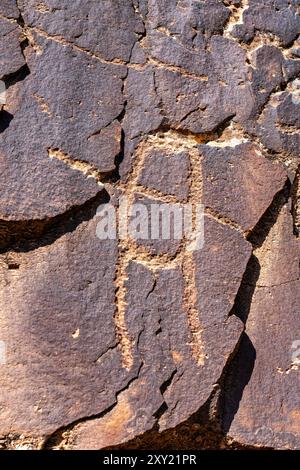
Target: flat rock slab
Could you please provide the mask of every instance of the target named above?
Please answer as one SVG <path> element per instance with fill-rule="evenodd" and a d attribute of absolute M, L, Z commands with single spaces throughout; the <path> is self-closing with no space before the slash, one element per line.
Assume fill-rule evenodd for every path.
<path fill-rule="evenodd" d="M 40 45 L 42 52 L 36 54 L 31 50 L 27 59 L 31 72 L 20 87 L 20 83 L 8 90 L 11 97 L 6 112 L 13 112 L 9 126 L 2 132 L 0 146 L 2 166 L 1 176 L 2 180 L 1 187 L 0 218 L 6 220 L 29 220 L 49 218 L 63 213 L 74 206 L 82 204 L 96 195 L 101 190 L 93 178 L 87 179 L 83 170 L 71 168 L 65 162 L 50 158 L 52 150 L 56 150 L 71 163 L 78 161 L 95 166 L 100 173 L 112 172 L 115 168 L 114 160 L 120 151 L 121 131 L 119 123 L 116 119 L 124 108 L 124 98 L 122 94 L 122 78 L 125 72 L 123 68 L 103 64 L 79 51 L 75 51 L 58 43 L 42 39 Z M 30 122 L 31 132 L 27 127 Z"/>
<path fill-rule="evenodd" d="M 1 256 L 1 304 L 7 306 L 6 313 L 1 316 L 1 340 L 5 342 L 6 364 L 1 366 L 2 385 L 0 395 L 1 406 L 5 409 L 0 418 L 1 435 L 12 433 L 35 437 L 50 434 L 60 427 L 85 416 L 99 413 L 115 404 L 117 390 L 127 386 L 133 371 L 130 375 L 122 367 L 121 356 L 117 343 L 113 319 L 114 311 L 114 281 L 117 252 L 116 244 L 110 241 L 101 244 L 95 235 L 97 221 L 96 217 L 88 222 L 83 223 L 72 233 L 67 233 L 52 244 L 8 259 Z"/>
<path fill-rule="evenodd" d="M 166 152 L 163 150 L 155 149 L 145 156 L 145 160 L 143 170 L 138 180 L 138 184 L 145 187 L 166 195 L 175 196 L 176 199 L 183 202 L 187 200 L 189 188 L 188 187 L 188 179 L 190 168 L 189 159 L 188 155 L 183 152 L 174 154 Z"/>
<path fill-rule="evenodd" d="M 283 167 L 273 163 L 264 158 L 259 147 L 246 143 L 230 147 L 222 148 L 206 146 L 200 147 L 203 157 L 203 197 L 205 205 L 238 225 L 245 231 L 252 230 L 272 202 L 274 195 L 282 189 L 286 180 L 286 173 Z M 255 197 L 263 189 L 261 197 Z"/>
<path fill-rule="evenodd" d="M 121 0 L 108 0 L 99 3 L 93 0 L 83 0 L 80 5 L 72 4 L 67 0 L 46 1 L 42 3 L 38 0 L 21 1 L 20 2 L 25 22 L 29 25 L 45 32 L 50 36 L 60 36 L 82 48 L 102 57 L 108 61 L 116 59 L 129 61 L 132 49 L 140 34 L 144 33 L 144 26 L 140 17 L 133 7 L 132 2 Z"/>

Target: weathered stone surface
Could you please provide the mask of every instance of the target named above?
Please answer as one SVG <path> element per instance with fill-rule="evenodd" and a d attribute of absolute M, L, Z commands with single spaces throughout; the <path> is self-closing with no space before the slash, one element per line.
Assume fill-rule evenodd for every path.
<path fill-rule="evenodd" d="M 295 80 L 290 84 L 289 91 L 281 92 L 273 96 L 273 101 L 266 107 L 259 122 L 256 127 L 256 133 L 259 137 L 265 146 L 274 152 L 279 154 L 285 152 L 293 162 L 292 169 L 296 168 L 298 164 L 299 148 L 300 139 L 299 132 L 299 115 L 300 105 L 299 80 Z"/>
<path fill-rule="evenodd" d="M 299 83 L 300 61 L 297 54 L 299 29 L 298 0 L 239 1 L 235 0 L 86 0 L 78 2 L 51 0 L 2 0 L 0 7 L 0 78 L 6 80 L 6 96 L 0 110 L 0 279 L 1 294 L 0 337 L 0 447 L 53 448 L 88 449 L 145 444 L 150 433 L 159 448 L 161 436 L 174 436 L 206 414 L 205 425 L 211 426 L 207 447 L 249 446 L 296 449 L 300 447 L 298 388 L 299 241 L 296 237 L 299 223 Z M 150 231 L 137 241 L 130 236 L 109 240 L 99 239 L 97 205 L 109 202 L 117 209 L 121 195 L 128 199 L 127 219 L 132 221 L 132 204 L 140 203 L 145 210 L 154 205 L 189 204 L 194 208 L 204 204 L 204 245 L 195 250 L 188 235 L 150 238 Z M 203 446 L 203 439 L 193 434 L 191 449 Z M 217 432 L 220 410 L 224 435 Z M 151 215 L 146 212 L 150 230 L 153 226 Z"/>
<path fill-rule="evenodd" d="M 124 107 L 124 99 L 121 92 L 124 70 L 110 65 L 104 65 L 80 52 L 51 41 L 41 40 L 42 51 L 38 56 L 32 51 L 28 54 L 27 59 L 31 73 L 13 95 L 13 117 L 8 128 L 1 135 L 0 151 L 2 163 L 1 180 L 1 218 L 7 220 L 38 219 L 54 216 L 65 211 L 75 205 L 79 205 L 96 195 L 100 188 L 93 179 L 88 179 L 78 170 L 71 169 L 63 162 L 49 159 L 49 149 L 57 149 L 71 160 L 79 160 L 96 165 L 100 172 L 112 171 L 115 167 L 114 163 L 115 157 L 119 152 L 121 136 L 120 127 L 116 119 Z M 8 103 L 7 112 L 11 111 Z"/>
<path fill-rule="evenodd" d="M 116 59 L 129 61 L 132 49 L 140 34 L 144 32 L 143 22 L 135 11 L 131 2 L 120 0 L 107 0 L 99 2 L 94 0 L 85 0 L 80 2 L 80 9 L 76 3 L 71 3 L 67 0 L 44 0 L 41 4 L 40 0 L 20 1 L 26 23 L 44 31 L 51 36 L 60 36 L 82 48 L 102 57 L 109 61 Z"/>
<path fill-rule="evenodd" d="M 122 130 L 119 120 L 114 120 L 107 126 L 96 132 L 87 138 L 87 150 L 88 156 L 86 157 L 86 161 L 94 165 L 101 172 L 106 173 L 113 172 L 116 168 L 115 161 L 121 150 Z"/>
<path fill-rule="evenodd" d="M 137 434 L 152 428 L 157 419 L 161 430 L 175 426 L 195 412 L 205 403 L 212 391 L 229 356 L 235 348 L 242 331 L 242 323 L 236 316 L 228 317 L 246 264 L 251 252 L 250 245 L 235 231 L 208 219 L 206 223 L 209 236 L 204 250 L 195 257 L 197 290 L 199 294 L 197 306 L 201 325 L 203 325 L 203 353 L 205 357 L 203 364 L 199 364 L 198 358 L 191 356 L 192 337 L 185 305 L 185 282 L 181 266 L 170 269 L 159 269 L 153 274 L 142 264 L 131 263 L 128 269 L 126 318 L 129 332 L 134 341 L 135 349 L 134 355 L 136 366 L 141 366 L 139 376 L 119 398 L 115 409 L 108 413 L 104 418 L 80 424 L 73 429 L 74 448 L 96 449 L 114 445 L 132 439 Z M 226 279 L 235 265 L 238 256 L 240 269 L 232 283 L 227 284 L 216 302 L 216 295 L 219 283 Z M 206 281 L 211 276 L 215 283 L 215 288 L 210 289 Z M 211 340 L 214 334 L 219 338 L 218 344 Z M 188 280 L 192 282 L 192 272 L 187 272 Z M 222 270 L 218 267 L 221 260 Z M 214 328 L 209 327 L 213 322 Z"/>
<path fill-rule="evenodd" d="M 152 66 L 144 68 L 146 69 L 142 71 L 136 70 L 129 70 L 126 82 L 125 93 L 128 102 L 126 110 L 126 114 L 124 120 L 124 127 L 126 134 L 128 134 L 131 140 L 143 134 L 146 134 L 158 128 L 162 123 L 163 117 L 159 108 L 159 98 L 156 93 L 154 71 Z"/>
<path fill-rule="evenodd" d="M 25 60 L 22 53 L 19 41 L 21 34 L 21 30 L 18 25 L 10 23 L 10 22 L 4 19 L 0 18 L 0 80 L 15 72 L 25 65 Z"/>
<path fill-rule="evenodd" d="M 20 13 L 17 7 L 17 3 L 16 0 L 3 0 L 1 1 L 0 10 L 0 14 L 5 16 L 9 18 L 18 18 Z"/>
<path fill-rule="evenodd" d="M 242 24 L 236 25 L 233 29 L 233 35 L 246 42 L 248 42 L 252 40 L 257 32 L 264 33 L 271 33 L 279 38 L 282 44 L 286 46 L 290 44 L 296 38 L 299 33 L 300 23 L 299 15 L 297 13 L 297 8 L 299 5 L 299 1 L 297 0 L 290 2 L 286 0 L 268 0 L 263 2 L 263 4 L 258 0 L 249 0 L 249 6 L 243 11 Z"/>
<path fill-rule="evenodd" d="M 178 201 L 183 201 L 187 200 L 189 191 L 188 180 L 190 168 L 189 159 L 189 155 L 183 152 L 172 154 L 163 150 L 155 149 L 147 154 L 145 159 L 144 166 L 138 181 L 139 184 L 147 188 L 156 190 L 165 195 L 170 195 L 175 196 Z"/>
<path fill-rule="evenodd" d="M 222 33 L 222 29 L 230 14 L 230 12 L 223 4 L 217 0 L 201 1 L 195 1 L 189 2 L 182 0 L 178 2 L 175 0 L 163 0 L 159 2 L 148 2 L 148 19 L 152 29 L 165 28 L 173 34 L 180 40 L 188 45 L 192 45 L 196 35 L 201 35 L 205 34 L 209 36 Z"/>
<path fill-rule="evenodd" d="M 158 93 L 161 98 L 163 112 L 168 122 L 174 127 L 188 130 L 195 133 L 212 131 L 228 119 L 236 115 L 238 120 L 245 120 L 245 112 L 250 112 L 240 106 L 241 100 L 246 101 L 251 109 L 253 103 L 249 84 L 246 84 L 248 67 L 245 63 L 245 52 L 235 43 L 225 38 L 213 36 L 210 42 L 210 53 L 200 50 L 190 53 L 185 50 L 172 53 L 173 49 L 168 42 L 172 44 L 173 40 L 169 38 L 159 46 L 159 53 L 168 54 L 177 61 L 170 64 L 182 67 L 183 73 L 186 68 L 191 75 L 182 74 L 180 70 L 174 71 L 159 67 L 155 73 Z M 199 60 L 203 61 L 199 68 L 195 70 L 195 65 Z M 167 61 L 163 57 L 159 56 L 159 60 Z M 201 76 L 193 77 L 193 72 Z M 194 56 L 198 56 L 199 58 L 194 61 Z M 237 68 L 236 63 L 241 65 Z"/>
<path fill-rule="evenodd" d="M 252 229 L 270 205 L 275 194 L 282 189 L 286 181 L 286 173 L 280 165 L 274 165 L 265 158 L 258 147 L 249 143 L 245 143 L 232 147 L 226 147 L 222 148 L 205 146 L 200 147 L 203 157 L 203 201 L 205 205 L 239 225 L 243 230 L 248 231 Z"/>
<path fill-rule="evenodd" d="M 252 89 L 256 99 L 256 103 L 252 111 L 252 116 L 254 117 L 256 113 L 259 113 L 265 103 L 266 103 L 272 92 L 279 90 L 288 80 L 300 73 L 300 62 L 293 60 L 287 60 L 282 53 L 277 47 L 269 45 L 265 45 L 256 49 L 255 49 L 251 55 L 251 63 L 253 67 L 251 74 Z"/>
<path fill-rule="evenodd" d="M 178 235 L 175 229 L 176 225 L 176 221 L 180 223 L 182 221 L 179 217 L 174 221 L 172 214 L 172 203 L 167 203 L 161 199 L 148 197 L 138 193 L 134 195 L 133 206 L 129 213 L 130 219 L 129 229 L 137 245 L 146 248 L 152 255 L 159 255 L 168 254 L 174 257 L 179 250 L 182 243 L 182 234 Z M 140 228 L 139 223 L 144 227 L 143 221 L 146 221 L 145 230 Z M 168 218 L 171 222 L 163 224 L 162 219 L 163 217 L 165 222 Z M 174 210 L 177 206 L 180 209 L 179 203 L 174 202 Z M 160 216 L 158 211 L 165 215 Z"/>
<path fill-rule="evenodd" d="M 131 375 L 122 368 L 113 319 L 115 290 L 114 282 L 117 251 L 115 241 L 101 241 L 95 236 L 97 217 L 80 224 L 76 230 L 63 236 L 52 244 L 26 253 L 12 255 L 17 269 L 8 268 L 5 257 L 1 256 L 1 305 L 7 306 L 1 315 L 1 340 L 5 341 L 7 363 L 1 366 L 1 389 L 0 394 L 1 410 L 0 422 L 1 436 L 10 433 L 38 436 L 53 432 L 60 427 L 85 416 L 101 413 L 115 403 L 117 391 L 126 386 Z"/>
<path fill-rule="evenodd" d="M 299 266 L 299 244 L 293 236 L 291 215 L 286 207 L 282 209 L 276 224 L 272 227 L 264 244 L 256 252 L 261 268 L 252 300 L 246 330 L 248 341 L 244 340 L 242 349 L 234 363 L 225 409 L 226 413 L 225 418 L 229 435 L 240 443 L 282 449 L 299 449 L 299 343 L 299 307 L 300 303 Z M 241 394 L 239 377 L 240 377 L 246 361 L 253 369 L 244 382 L 245 387 Z M 237 411 L 234 405 L 239 398 L 240 400 Z"/>
<path fill-rule="evenodd" d="M 176 319 L 177 318 L 175 305 L 170 309 L 171 313 L 165 320 L 167 330 L 171 332 L 171 337 L 170 341 L 177 372 L 171 384 L 164 394 L 168 408 L 160 420 L 160 427 L 164 429 L 175 426 L 180 422 L 182 415 L 186 419 L 200 408 L 199 403 L 204 404 L 209 397 L 228 359 L 234 350 L 242 331 L 242 326 L 238 318 L 228 316 L 233 305 L 239 284 L 251 252 L 251 248 L 240 234 L 229 228 L 208 219 L 205 224 L 207 234 L 204 248 L 194 254 L 193 259 L 195 274 L 195 280 L 192 279 L 193 273 L 187 271 L 187 283 L 195 283 L 196 298 L 188 300 L 194 302 L 199 320 L 200 331 L 195 331 L 195 337 L 200 343 L 203 358 L 203 363 L 191 356 L 188 348 L 192 340 L 190 331 L 183 316 L 179 326 Z M 239 262 L 239 268 L 229 282 L 224 281 L 232 271 L 232 267 L 236 262 L 237 258 Z M 224 338 L 216 344 L 214 338 Z M 165 280 L 162 285 L 163 290 L 166 283 Z M 222 290 L 218 289 L 221 282 Z"/>

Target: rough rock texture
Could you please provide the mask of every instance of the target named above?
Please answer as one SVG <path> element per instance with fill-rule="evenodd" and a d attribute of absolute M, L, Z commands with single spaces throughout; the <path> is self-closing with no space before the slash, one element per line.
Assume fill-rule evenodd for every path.
<path fill-rule="evenodd" d="M 6 86 L 5 102 L 0 111 L 0 383 L 0 446 L 5 449 L 101 449 L 105 448 L 192 449 L 247 448 L 300 449 L 299 376 L 300 352 L 299 236 L 300 224 L 299 146 L 300 68 L 299 50 L 300 2 L 296 0 L 227 0 L 86 0 L 79 2 L 56 0 L 2 0 L 0 7 L 0 79 Z M 152 205 L 178 206 L 182 203 L 204 208 L 204 242 L 196 248 L 187 237 L 178 238 L 175 232 L 148 240 L 155 227 L 149 215 Z M 136 240 L 131 233 L 108 240 L 99 239 L 100 205 L 110 202 L 120 215 L 124 198 L 131 225 L 137 216 L 135 203 L 147 208 L 148 232 Z"/>
<path fill-rule="evenodd" d="M 256 444 L 281 449 L 290 448 L 299 449 L 299 378 L 298 374 L 300 342 L 295 335 L 300 325 L 298 312 L 300 299 L 299 278 L 299 247 L 293 235 L 292 219 L 287 207 L 283 206 L 278 215 L 277 222 L 270 230 L 263 244 L 255 249 L 256 263 L 260 268 L 249 312 L 245 310 L 244 298 L 239 298 L 239 314 L 247 319 L 245 335 L 241 343 L 241 348 L 231 367 L 232 372 L 228 374 L 227 396 L 225 402 L 225 419 L 229 428 L 228 432 L 234 439 L 243 444 Z M 235 415 L 233 417 L 232 409 L 240 392 L 241 380 L 236 378 L 239 374 L 245 378 L 245 387 Z M 249 284 L 247 289 L 254 289 Z"/>

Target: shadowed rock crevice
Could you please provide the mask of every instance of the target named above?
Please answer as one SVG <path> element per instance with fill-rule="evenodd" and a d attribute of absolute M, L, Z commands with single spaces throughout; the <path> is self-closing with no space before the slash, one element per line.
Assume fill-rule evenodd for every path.
<path fill-rule="evenodd" d="M 30 71 L 28 66 L 29 65 L 25 64 L 19 70 L 8 75 L 2 77 L 2 79 L 6 85 L 6 89 L 7 89 L 19 82 L 20 82 L 26 79 L 26 77 L 30 75 Z"/>
<path fill-rule="evenodd" d="M 239 343 L 229 359 L 221 377 L 218 382 L 217 389 L 205 405 L 186 422 L 171 430 L 159 432 L 158 424 L 150 431 L 123 445 L 107 449 L 152 449 L 157 450 L 170 449 L 174 450 L 183 449 L 241 449 L 258 450 L 271 449 L 267 447 L 242 445 L 227 437 L 227 433 L 239 406 L 245 386 L 249 383 L 254 367 L 256 356 L 256 351 L 248 335 L 244 331 Z M 260 272 L 260 264 L 256 256 L 252 254 L 246 269 L 232 309 L 229 316 L 234 315 L 241 319 L 246 324 L 256 286 Z M 274 198 L 271 204 L 263 215 L 258 223 L 248 236 L 248 240 L 252 243 L 254 248 L 262 245 L 271 229 L 276 222 L 281 209 L 287 203 L 290 193 L 291 187 L 289 179 L 283 188 Z M 165 412 L 165 406 L 161 412 Z"/>
<path fill-rule="evenodd" d="M 125 132 L 122 126 L 123 121 L 126 113 L 127 102 L 125 100 L 123 111 L 117 119 L 119 122 L 121 126 L 120 150 L 120 151 L 115 157 L 114 163 L 115 165 L 115 170 L 109 173 L 103 175 L 102 182 L 105 183 L 115 183 L 119 181 L 121 177 L 120 174 L 120 166 L 121 166 L 125 156 Z"/>
<path fill-rule="evenodd" d="M 230 315 L 235 315 L 242 320 L 244 324 L 246 324 L 251 305 L 252 299 L 260 273 L 260 266 L 259 261 L 254 254 L 252 254 L 243 277 L 243 279 L 236 297 L 235 303 L 232 310 L 231 309 Z"/>
<path fill-rule="evenodd" d="M 248 241 L 251 243 L 254 249 L 261 247 L 265 240 L 270 230 L 277 220 L 280 212 L 283 206 L 288 203 L 291 193 L 291 184 L 288 178 L 283 189 L 276 194 L 271 204 L 265 212 L 258 223 L 255 227 L 247 236 Z"/>
<path fill-rule="evenodd" d="M 30 76 L 30 71 L 28 65 L 24 64 L 19 70 L 3 77 L 0 79 L 4 82 L 6 90 L 7 90 L 12 86 L 19 82 L 24 81 L 29 74 Z M 4 109 L 0 109 L 0 134 L 6 130 L 9 126 L 14 117 L 11 113 Z"/>
<path fill-rule="evenodd" d="M 0 133 L 5 131 L 9 126 L 10 124 L 13 119 L 13 115 L 8 112 L 4 110 L 1 110 L 0 113 Z"/>
<path fill-rule="evenodd" d="M 160 392 L 163 397 L 164 395 L 164 394 L 171 384 L 173 379 L 176 375 L 177 371 L 177 369 L 175 369 L 170 376 L 160 387 Z M 164 402 L 154 415 L 158 422 L 168 408 L 168 406 L 166 402 Z"/>
<path fill-rule="evenodd" d="M 50 245 L 65 234 L 74 231 L 82 222 L 90 220 L 96 213 L 98 205 L 109 202 L 110 198 L 106 191 L 102 190 L 93 199 L 78 207 L 74 207 L 65 213 L 51 219 L 20 221 L 0 221 L 0 254 L 10 251 L 25 253 L 36 249 L 39 247 Z"/>
<path fill-rule="evenodd" d="M 222 427 L 225 434 L 227 433 L 234 417 L 239 407 L 239 404 L 245 387 L 248 383 L 251 377 L 253 370 L 256 357 L 256 351 L 251 341 L 246 333 L 243 333 L 239 348 L 237 353 L 229 366 L 223 383 L 221 400 L 222 406 Z"/>

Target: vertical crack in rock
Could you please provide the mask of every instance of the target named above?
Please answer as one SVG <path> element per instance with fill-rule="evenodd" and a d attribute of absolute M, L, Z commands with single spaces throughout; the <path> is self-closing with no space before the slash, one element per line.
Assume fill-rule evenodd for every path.
<path fill-rule="evenodd" d="M 168 378 L 160 387 L 160 392 L 163 397 L 166 391 L 171 385 L 173 380 L 177 373 L 177 369 L 174 369 L 171 374 Z M 164 401 L 162 405 L 160 407 L 154 414 L 155 419 L 157 420 L 155 425 L 153 426 L 156 427 L 160 419 L 168 408 L 167 403 Z"/>
<path fill-rule="evenodd" d="M 30 75 L 30 70 L 26 62 L 26 58 L 25 51 L 29 44 L 28 40 L 24 32 L 24 23 L 20 9 L 19 12 L 19 18 L 17 19 L 7 18 L 1 15 L 0 17 L 14 24 L 19 25 L 18 31 L 20 29 L 19 40 L 19 44 L 23 65 L 19 68 L 10 73 L 3 75 L 3 71 L 0 70 L 0 79 L 4 82 L 6 90 L 6 94 L 9 88 L 13 86 L 19 82 L 24 81 L 26 77 Z M 0 134 L 6 130 L 9 126 L 14 117 L 6 108 L 6 103 L 0 105 Z M 11 63 L 14 63 L 13 59 Z M 12 64 L 13 70 L 14 68 Z"/>
<path fill-rule="evenodd" d="M 20 0 L 16 0 L 15 2 L 16 4 L 17 10 L 18 8 L 19 15 L 17 19 L 17 20 L 21 27 L 24 27 L 25 24 L 22 11 L 22 6 L 20 2 Z"/>

